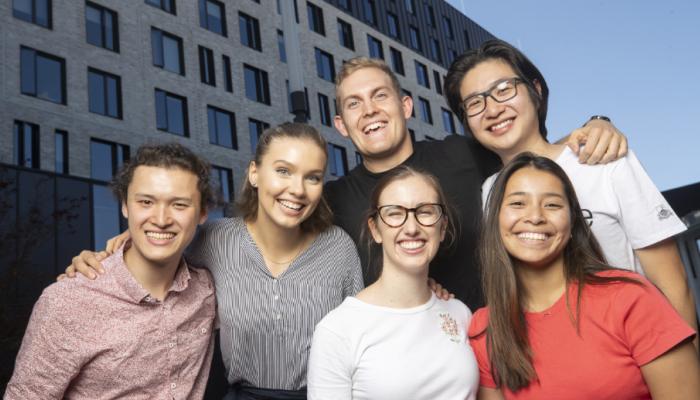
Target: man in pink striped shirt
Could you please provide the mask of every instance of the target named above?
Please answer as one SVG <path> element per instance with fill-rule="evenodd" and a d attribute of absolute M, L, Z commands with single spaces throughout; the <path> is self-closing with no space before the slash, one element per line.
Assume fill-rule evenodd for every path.
<path fill-rule="evenodd" d="M 189 268 L 181 255 L 195 234 L 197 226 L 206 220 L 208 206 L 214 198 L 209 183 L 209 165 L 186 148 L 176 143 L 141 147 L 134 158 L 114 178 L 112 186 L 122 205 L 122 213 L 127 218 L 131 241 L 102 262 L 107 272 L 101 279 L 91 280 L 84 277 L 62 280 L 46 288 L 35 306 L 16 362 L 14 374 L 7 387 L 5 399 L 166 399 L 194 399 L 203 398 L 212 357 L 216 309 L 213 282 L 207 270 Z"/>

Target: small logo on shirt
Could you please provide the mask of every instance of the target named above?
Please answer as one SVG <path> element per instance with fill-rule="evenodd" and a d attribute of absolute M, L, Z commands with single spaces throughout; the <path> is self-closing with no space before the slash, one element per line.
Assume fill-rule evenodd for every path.
<path fill-rule="evenodd" d="M 655 209 L 657 213 L 657 217 L 659 220 L 663 220 L 668 218 L 672 216 L 673 215 L 673 211 L 667 208 L 662 205 L 658 205 Z"/>
<path fill-rule="evenodd" d="M 441 328 L 451 341 L 458 343 L 461 341 L 458 324 L 455 320 L 448 312 L 442 312 L 438 314 L 441 320 Z"/>

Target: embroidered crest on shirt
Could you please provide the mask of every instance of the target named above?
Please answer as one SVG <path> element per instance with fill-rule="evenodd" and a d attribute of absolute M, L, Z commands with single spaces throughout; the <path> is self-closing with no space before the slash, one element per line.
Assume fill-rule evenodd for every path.
<path fill-rule="evenodd" d="M 460 342 L 459 328 L 454 318 L 447 312 L 442 312 L 438 314 L 441 320 L 441 328 L 445 334 L 449 337 L 450 340 L 456 343 Z"/>
<path fill-rule="evenodd" d="M 658 205 L 655 209 L 657 213 L 657 217 L 659 220 L 663 220 L 668 218 L 672 216 L 673 215 L 673 211 L 669 209 L 662 205 Z"/>

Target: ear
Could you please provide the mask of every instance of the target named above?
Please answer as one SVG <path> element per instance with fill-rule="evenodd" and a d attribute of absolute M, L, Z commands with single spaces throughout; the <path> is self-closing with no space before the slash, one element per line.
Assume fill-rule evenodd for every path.
<path fill-rule="evenodd" d="M 368 218 L 367 223 L 371 234 L 374 240 L 377 244 L 381 244 L 382 240 L 381 235 L 376 225 L 376 222 L 374 218 Z"/>
<path fill-rule="evenodd" d="M 536 91 L 540 97 L 541 99 L 542 93 L 542 89 L 541 84 L 538 79 L 533 79 L 532 83 Z"/>
<path fill-rule="evenodd" d="M 341 135 L 345 137 L 349 137 L 349 134 L 342 118 L 341 115 L 335 115 L 334 118 L 334 125 Z"/>
<path fill-rule="evenodd" d="M 202 207 L 200 214 L 199 222 L 198 225 L 201 225 L 205 223 L 208 217 L 208 210 L 206 207 Z"/>
<path fill-rule="evenodd" d="M 404 117 L 407 121 L 412 116 L 413 110 L 413 104 L 412 97 L 408 96 L 403 96 L 401 99 L 401 103 L 403 111 Z"/>
<path fill-rule="evenodd" d="M 446 232 L 448 224 L 448 219 L 445 215 L 444 217 L 443 215 L 440 230 L 440 242 L 443 242 L 446 236 Z"/>
<path fill-rule="evenodd" d="M 257 171 L 257 166 L 255 161 L 251 161 L 248 168 L 248 180 L 251 186 L 256 187 L 257 187 L 258 174 Z"/>
<path fill-rule="evenodd" d="M 121 210 L 122 214 L 125 219 L 128 219 L 128 209 L 126 205 L 126 204 L 125 200 L 121 205 Z"/>

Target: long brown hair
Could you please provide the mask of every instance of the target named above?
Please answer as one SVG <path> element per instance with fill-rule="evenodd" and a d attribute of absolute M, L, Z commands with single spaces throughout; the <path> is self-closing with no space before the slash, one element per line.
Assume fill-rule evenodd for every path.
<path fill-rule="evenodd" d="M 256 165 L 260 165 L 272 142 L 280 138 L 289 138 L 308 141 L 319 146 L 328 160 L 327 142 L 317 130 L 309 125 L 301 123 L 284 123 L 277 126 L 266 129 L 260 137 L 258 142 L 253 160 Z M 305 232 L 322 232 L 333 224 L 333 216 L 330 208 L 325 198 L 321 196 L 320 202 L 309 217 L 301 223 L 300 228 Z M 239 213 L 245 220 L 250 220 L 256 217 L 258 209 L 258 189 L 252 186 L 248 179 L 248 171 L 247 169 L 244 181 L 236 206 Z"/>
<path fill-rule="evenodd" d="M 532 168 L 552 174 L 562 183 L 569 207 L 571 226 L 571 237 L 564 249 L 564 273 L 567 285 L 577 284 L 577 296 L 575 317 L 570 308 L 568 292 L 566 291 L 567 307 L 578 331 L 580 316 L 580 302 L 582 291 L 587 284 L 607 284 L 617 282 L 640 283 L 631 278 L 598 276 L 598 272 L 615 269 L 606 264 L 604 256 L 583 215 L 572 184 L 563 170 L 552 160 L 529 153 L 521 153 L 502 170 L 489 195 L 482 230 L 479 254 L 482 267 L 482 284 L 489 313 L 489 319 L 485 332 L 479 332 L 476 336 L 486 334 L 487 349 L 493 378 L 499 387 L 505 386 L 513 392 L 528 386 L 537 376 L 532 363 L 532 354 L 527 333 L 527 327 L 522 305 L 524 295 L 516 274 L 513 260 L 505 248 L 499 229 L 499 217 L 507 183 L 515 172 L 524 168 Z"/>

